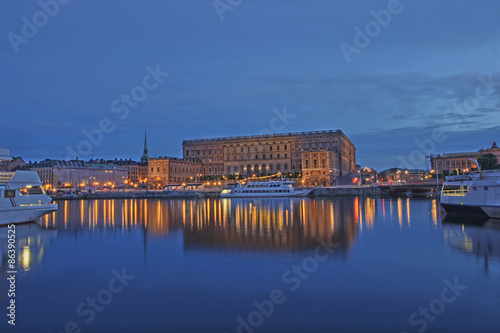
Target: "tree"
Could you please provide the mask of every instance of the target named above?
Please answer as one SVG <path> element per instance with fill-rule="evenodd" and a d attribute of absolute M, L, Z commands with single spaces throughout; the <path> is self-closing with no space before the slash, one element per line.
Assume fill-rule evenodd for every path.
<path fill-rule="evenodd" d="M 493 154 L 492 153 L 488 153 L 478 158 L 478 162 L 480 165 L 482 170 L 491 170 L 499 168 L 497 157 Z"/>

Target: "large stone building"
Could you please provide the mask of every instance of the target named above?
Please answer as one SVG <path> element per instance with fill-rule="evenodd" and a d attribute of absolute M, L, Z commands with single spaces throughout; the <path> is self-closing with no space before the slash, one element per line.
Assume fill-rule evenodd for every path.
<path fill-rule="evenodd" d="M 245 176 L 273 174 L 279 172 L 290 173 L 301 172 L 305 184 L 333 185 L 338 177 L 344 176 L 356 170 L 356 154 L 355 147 L 343 132 L 339 130 L 304 132 L 244 136 L 191 140 L 183 141 L 183 158 L 198 159 L 201 163 L 201 173 L 205 175 L 218 176 L 223 175 L 238 174 Z"/>
<path fill-rule="evenodd" d="M 432 169 L 438 174 L 442 174 L 444 172 L 448 174 L 459 173 L 465 173 L 470 171 L 474 168 L 477 168 L 477 165 L 470 159 L 477 159 L 482 156 L 489 153 L 494 154 L 497 158 L 499 165 L 500 163 L 500 149 L 494 141 L 492 146 L 486 149 L 482 149 L 476 152 L 447 153 L 443 154 L 431 155 L 430 157 L 430 161 Z"/>
<path fill-rule="evenodd" d="M 183 159 L 172 157 L 160 157 L 156 158 L 150 158 L 148 161 L 148 183 L 150 188 L 157 189 L 164 189 L 167 184 L 179 184 L 199 181 L 202 175 L 202 163 L 195 159 L 188 159 L 190 158 Z"/>

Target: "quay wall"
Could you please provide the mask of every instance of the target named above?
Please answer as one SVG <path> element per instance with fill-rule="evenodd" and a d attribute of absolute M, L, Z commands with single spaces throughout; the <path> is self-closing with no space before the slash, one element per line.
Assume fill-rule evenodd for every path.
<path fill-rule="evenodd" d="M 55 196 L 51 197 L 55 200 L 83 200 L 106 199 L 173 199 L 220 198 L 220 191 L 186 191 L 182 190 L 180 191 L 163 192 L 161 191 L 148 191 L 102 192 L 92 193 L 70 194 Z M 380 194 L 380 189 L 373 187 L 322 187 L 320 188 L 314 188 L 309 196 L 313 197 L 328 196 L 374 196 Z"/>
<path fill-rule="evenodd" d="M 330 196 L 375 196 L 380 195 L 380 189 L 376 187 L 370 187 L 334 187 L 314 188 L 310 195 L 311 197 Z"/>

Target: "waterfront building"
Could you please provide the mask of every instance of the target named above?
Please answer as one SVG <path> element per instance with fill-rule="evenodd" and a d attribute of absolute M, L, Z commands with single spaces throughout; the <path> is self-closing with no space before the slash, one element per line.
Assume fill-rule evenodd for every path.
<path fill-rule="evenodd" d="M 142 184 L 146 184 L 148 181 L 148 163 L 147 161 L 143 162 L 141 161 L 142 162 L 138 162 L 138 183 Z"/>
<path fill-rule="evenodd" d="M 25 166 L 33 171 L 37 172 L 46 189 L 52 189 L 66 187 L 101 187 L 105 186 L 114 187 L 123 187 L 128 177 L 128 170 L 115 164 L 104 163 L 104 161 L 92 161 L 86 162 L 79 160 L 70 160 L 70 161 L 45 159 L 46 160 L 29 164 Z"/>
<path fill-rule="evenodd" d="M 201 170 L 203 175 L 215 176 L 239 174 L 243 176 L 260 176 L 279 172 L 288 173 L 303 173 L 303 182 L 309 184 L 333 185 L 339 177 L 344 176 L 356 171 L 356 156 L 355 147 L 341 130 L 285 133 L 189 140 L 183 141 L 183 157 L 198 159 L 202 164 Z"/>
<path fill-rule="evenodd" d="M 477 159 L 486 154 L 490 153 L 496 156 L 499 164 L 500 164 L 500 149 L 494 141 L 490 148 L 484 149 L 483 148 L 476 152 L 470 152 L 448 153 L 434 155 L 430 155 L 430 160 L 431 166 L 435 173 L 440 174 L 450 175 L 454 173 L 466 173 L 477 167 L 476 163 L 475 163 L 469 159 Z"/>
<path fill-rule="evenodd" d="M 21 169 L 27 164 L 21 157 L 12 157 L 12 159 L 10 160 L 0 161 L 0 171 L 13 171 Z"/>
<path fill-rule="evenodd" d="M 139 181 L 139 163 L 130 159 L 128 160 L 124 160 L 120 159 L 120 160 L 115 159 L 114 161 L 108 161 L 108 163 L 113 163 L 120 166 L 128 170 L 127 184 L 132 186 L 138 183 Z"/>
<path fill-rule="evenodd" d="M 172 157 L 160 157 L 156 158 L 150 158 L 148 161 L 148 187 L 154 189 L 164 189 L 167 184 L 180 184 L 200 181 L 202 174 L 202 164 L 199 160 L 187 158 L 183 159 Z"/>
<path fill-rule="evenodd" d="M 413 182 L 426 181 L 429 177 L 428 171 L 417 169 L 393 168 L 389 169 L 385 170 L 378 173 L 377 177 L 380 182 L 398 183 Z"/>

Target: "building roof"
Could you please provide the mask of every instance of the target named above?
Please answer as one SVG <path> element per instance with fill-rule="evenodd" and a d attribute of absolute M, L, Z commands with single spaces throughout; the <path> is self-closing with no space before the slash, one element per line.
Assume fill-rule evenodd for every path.
<path fill-rule="evenodd" d="M 336 134 L 344 135 L 342 131 L 338 129 L 338 130 L 311 131 L 307 132 L 294 132 L 284 133 L 266 134 L 258 135 L 240 136 L 230 137 L 212 138 L 202 139 L 184 140 L 182 144 L 206 143 L 210 142 L 233 141 L 237 140 L 258 139 L 276 138 L 283 137 L 311 136 L 313 135 Z"/>

